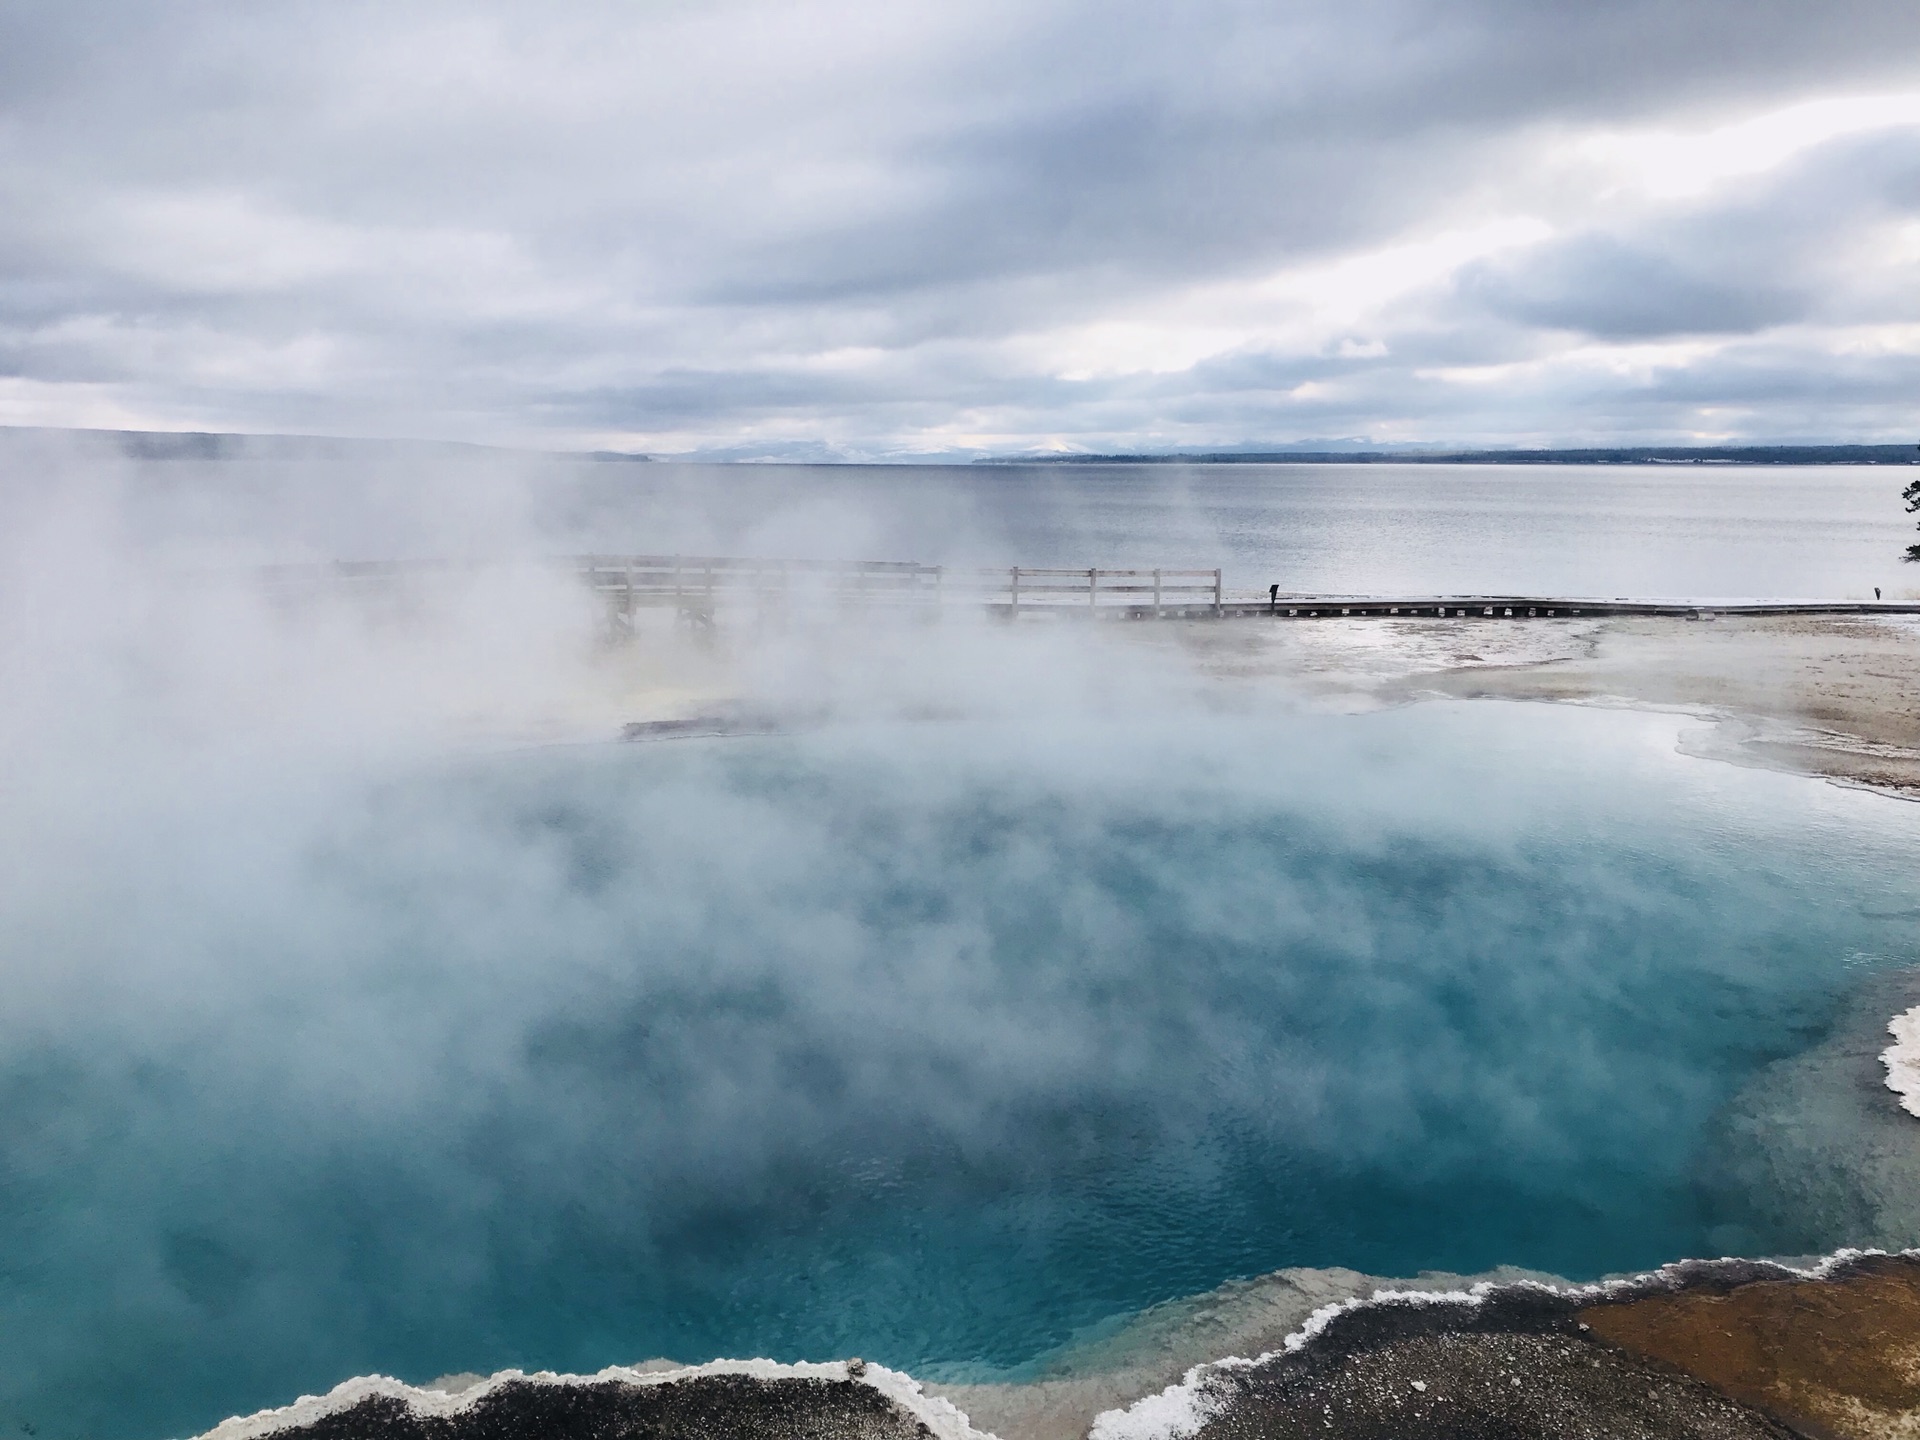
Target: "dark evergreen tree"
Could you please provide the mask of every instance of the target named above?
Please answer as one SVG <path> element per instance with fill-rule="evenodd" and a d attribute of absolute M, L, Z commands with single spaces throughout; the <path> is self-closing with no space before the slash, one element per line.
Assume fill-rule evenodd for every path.
<path fill-rule="evenodd" d="M 1907 511 L 1911 513 L 1920 513 L 1920 479 L 1907 484 L 1902 493 Z M 1915 544 L 1908 547 L 1903 557 L 1905 561 L 1920 562 L 1920 544 Z"/>

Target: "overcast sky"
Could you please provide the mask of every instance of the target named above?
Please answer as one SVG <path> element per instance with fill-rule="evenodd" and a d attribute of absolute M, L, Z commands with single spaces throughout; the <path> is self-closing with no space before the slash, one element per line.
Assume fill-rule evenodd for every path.
<path fill-rule="evenodd" d="M 326 4 L 0 0 L 0 423 L 404 435 L 665 452 L 820 441 L 853 454 L 1211 445 L 1334 437 L 1503 443 L 1808 438 L 1912 440 L 1920 426 L 1920 5 L 1908 0 L 843 0 Z"/>

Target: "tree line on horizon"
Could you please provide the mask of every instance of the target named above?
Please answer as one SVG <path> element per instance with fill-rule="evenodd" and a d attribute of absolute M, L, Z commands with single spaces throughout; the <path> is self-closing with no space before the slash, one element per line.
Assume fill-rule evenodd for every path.
<path fill-rule="evenodd" d="M 1267 463 L 1366 464 L 1636 464 L 1678 463 L 1711 464 L 1837 465 L 1920 464 L 1915 445 L 1897 444 L 1862 444 L 1707 446 L 1657 446 L 1451 450 L 1405 448 L 1321 450 L 1311 449 L 998 455 L 975 460 L 976 464 L 1256 464 Z"/>

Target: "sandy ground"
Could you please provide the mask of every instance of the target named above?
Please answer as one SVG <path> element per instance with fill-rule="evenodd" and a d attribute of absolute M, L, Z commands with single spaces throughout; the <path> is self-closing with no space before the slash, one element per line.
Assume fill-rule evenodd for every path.
<path fill-rule="evenodd" d="M 1228 683 L 1250 684 L 1285 675 L 1332 703 L 1398 704 L 1433 695 L 1621 705 L 1684 712 L 1720 720 L 1699 748 L 1713 758 L 1819 775 L 1920 797 L 1920 616 L 1721 617 L 1711 621 L 1647 618 L 1506 621 L 1326 620 L 1274 624 L 1192 625 L 1170 641 L 1189 649 L 1204 669 Z"/>
<path fill-rule="evenodd" d="M 1625 1352 L 1695 1376 L 1723 1395 L 1785 1423 L 1797 1433 L 1889 1440 L 1920 1435 L 1920 1262 L 1885 1259 L 1864 1262 L 1847 1275 L 1827 1283 L 1754 1283 L 1721 1293 L 1711 1289 L 1590 1308 L 1581 1314 L 1591 1334 Z"/>
<path fill-rule="evenodd" d="M 1370 708 L 1441 696 L 1617 705 L 1682 712 L 1721 722 L 1692 744 L 1711 758 L 1817 775 L 1920 797 L 1920 616 L 1722 616 L 1712 621 L 1648 617 L 1509 620 L 1361 619 L 1182 621 L 1101 626 L 1098 639 L 1109 662 L 1133 653 L 1149 664 L 1171 665 L 1227 697 L 1275 688 L 1335 708 Z M 766 685 L 777 670 L 749 634 L 723 630 L 705 647 L 651 641 L 608 660 L 598 691 L 564 707 L 552 738 L 616 735 L 624 724 L 748 712 L 775 713 L 795 699 L 790 685 Z M 852 627 L 835 644 L 801 656 L 799 666 L 854 671 L 844 660 L 868 642 Z M 854 709 L 912 684 L 869 673 L 858 686 Z M 1074 622 L 1037 617 L 1021 630 L 1072 636 Z M 975 644 L 964 664 L 992 675 L 991 650 Z M 830 680 L 806 701 L 830 710 L 838 698 Z M 881 660 L 871 669 L 899 673 L 903 667 Z"/>

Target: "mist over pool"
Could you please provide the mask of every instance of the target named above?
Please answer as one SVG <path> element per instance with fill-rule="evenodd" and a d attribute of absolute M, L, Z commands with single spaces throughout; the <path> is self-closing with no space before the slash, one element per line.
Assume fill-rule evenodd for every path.
<path fill-rule="evenodd" d="M 16 969 L 57 947 L 68 983 L 10 1002 L 4 1080 L 4 1406 L 45 1433 L 176 1434 L 370 1370 L 411 1379 L 513 1366 L 582 1370 L 649 1357 L 864 1355 L 923 1374 L 1003 1374 L 1137 1307 L 1285 1265 L 1344 1265 L 1386 1274 L 1518 1264 L 1580 1277 L 1767 1243 L 1731 1225 L 1694 1168 L 1718 1108 L 1768 1060 L 1807 1047 L 1864 970 L 1912 959 L 1916 928 L 1887 899 L 1920 852 L 1920 816 L 1864 794 L 1682 758 L 1671 718 L 1482 704 L 1432 705 L 1359 717 L 1190 710 L 1134 718 L 850 724 L 787 736 L 495 753 L 397 766 L 322 793 L 294 778 L 207 801 L 184 790 L 150 812 L 140 842 L 101 848 L 86 886 L 6 897 L 4 949 Z"/>
<path fill-rule="evenodd" d="M 1745 1205 L 1726 1120 L 1771 1062 L 1811 1052 L 1875 974 L 1915 963 L 1920 811 L 1877 796 L 1680 754 L 1688 718 L 1480 701 L 1334 715 L 1308 684 L 1183 631 L 974 616 L 754 614 L 700 634 L 667 618 L 618 647 L 578 579 L 541 561 L 585 546 L 992 559 L 1283 556 L 1321 481 L 1160 477 L 1106 490 L 1076 476 L 1004 514 L 991 477 L 735 475 L 695 494 L 682 471 L 614 484 L 485 468 L 174 471 L 72 461 L 0 473 L 0 1284 L 0 1422 L 50 1436 L 161 1440 L 375 1371 L 420 1383 L 450 1373 L 758 1356 L 785 1361 L 859 1355 L 932 1379 L 1025 1378 L 1148 1306 L 1286 1266 L 1343 1266 L 1385 1276 L 1517 1265 L 1582 1278 L 1691 1256 L 1846 1243 L 1851 1220 L 1818 1190 Z M 263 584 L 258 564 L 384 554 L 461 560 L 391 592 Z M 760 707 L 774 733 L 619 744 L 622 722 L 736 698 Z M 1376 535 L 1369 576 L 1443 580 L 1448 529 Z M 1789 505 L 1732 547 L 1751 568 L 1800 522 Z M 1371 502 L 1356 490 L 1333 529 L 1362 547 Z M 1812 555 L 1828 575 L 1879 521 Z M 1604 519 L 1564 494 L 1577 535 Z"/>

